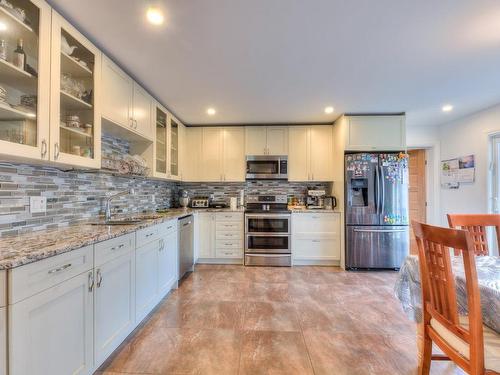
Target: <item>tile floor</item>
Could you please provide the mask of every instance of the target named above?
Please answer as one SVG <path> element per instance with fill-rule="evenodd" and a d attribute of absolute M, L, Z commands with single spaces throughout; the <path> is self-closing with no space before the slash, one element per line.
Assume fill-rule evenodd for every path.
<path fill-rule="evenodd" d="M 291 374 L 371 375 L 416 374 L 416 358 L 415 325 L 406 318 L 392 292 L 396 272 L 346 272 L 333 267 L 255 268 L 236 266 L 199 265 L 189 277 L 185 279 L 178 290 L 173 291 L 96 373 L 100 375 L 137 374 Z M 433 363 L 431 374 L 464 374 L 450 363 Z"/>

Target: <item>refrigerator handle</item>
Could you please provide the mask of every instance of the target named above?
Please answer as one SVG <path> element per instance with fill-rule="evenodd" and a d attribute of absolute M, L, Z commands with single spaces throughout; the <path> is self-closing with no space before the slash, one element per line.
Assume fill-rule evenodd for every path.
<path fill-rule="evenodd" d="M 385 178 L 383 166 L 379 166 L 380 170 L 381 190 L 382 194 L 381 193 L 380 208 L 380 213 L 381 215 L 384 214 L 385 210 Z"/>
<path fill-rule="evenodd" d="M 375 170 L 374 189 L 374 203 L 375 201 L 376 214 L 379 215 L 379 202 L 380 186 L 379 173 L 378 168 L 378 164 Z"/>

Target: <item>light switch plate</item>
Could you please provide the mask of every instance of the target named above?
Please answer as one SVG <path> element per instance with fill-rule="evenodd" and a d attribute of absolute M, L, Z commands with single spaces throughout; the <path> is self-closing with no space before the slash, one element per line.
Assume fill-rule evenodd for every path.
<path fill-rule="evenodd" d="M 47 198 L 42 196 L 32 196 L 34 197 L 30 197 L 30 213 L 44 213 L 46 212 L 47 202 Z"/>

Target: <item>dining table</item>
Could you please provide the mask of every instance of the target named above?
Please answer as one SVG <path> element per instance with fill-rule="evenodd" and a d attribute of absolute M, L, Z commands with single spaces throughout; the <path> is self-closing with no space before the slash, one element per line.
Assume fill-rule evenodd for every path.
<path fill-rule="evenodd" d="M 500 256 L 476 256 L 475 260 L 480 296 L 483 323 L 498 333 L 500 333 Z M 403 310 L 408 317 L 417 323 L 417 336 L 419 355 L 420 356 L 423 343 L 422 304 L 421 284 L 418 257 L 414 255 L 409 255 L 405 260 L 401 267 L 397 277 L 394 289 L 396 297 L 400 302 Z M 456 291 L 458 311 L 460 315 L 466 315 L 468 310 L 467 305 L 467 298 L 463 260 L 461 256 L 451 256 L 452 271 L 454 276 Z"/>

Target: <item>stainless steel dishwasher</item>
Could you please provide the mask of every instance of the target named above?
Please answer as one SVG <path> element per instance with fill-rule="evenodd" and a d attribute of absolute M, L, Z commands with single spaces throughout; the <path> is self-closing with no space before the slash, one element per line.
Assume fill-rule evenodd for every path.
<path fill-rule="evenodd" d="M 194 253 L 193 241 L 194 239 L 194 234 L 193 227 L 194 229 L 193 216 L 191 215 L 179 219 L 178 224 L 179 222 L 179 273 L 178 280 L 181 280 L 186 273 L 193 271 Z"/>

